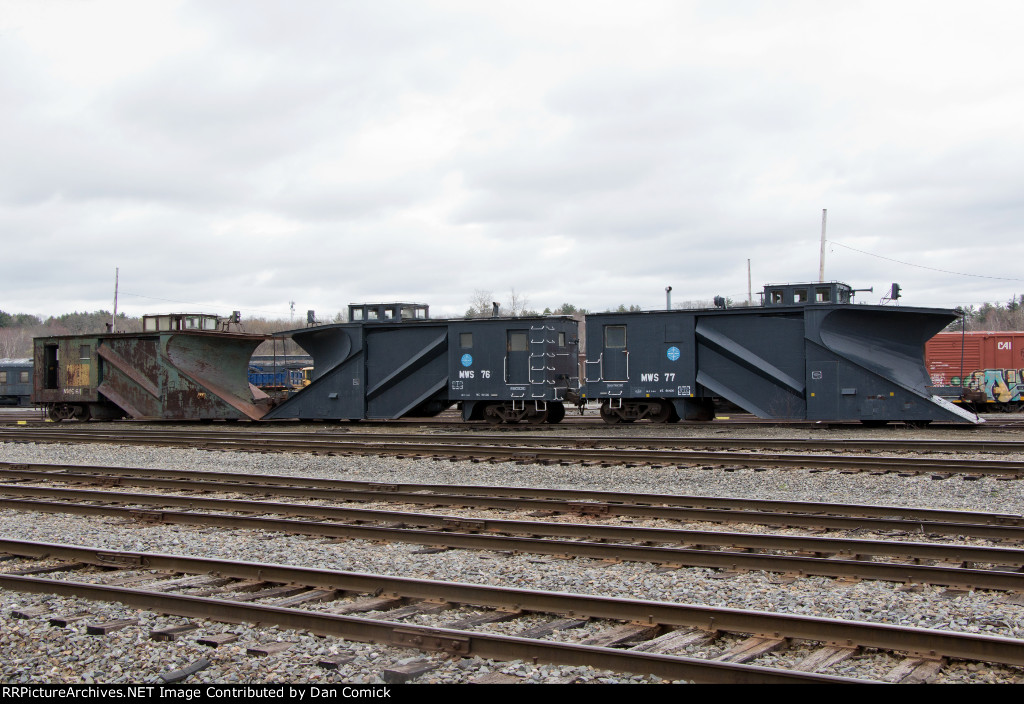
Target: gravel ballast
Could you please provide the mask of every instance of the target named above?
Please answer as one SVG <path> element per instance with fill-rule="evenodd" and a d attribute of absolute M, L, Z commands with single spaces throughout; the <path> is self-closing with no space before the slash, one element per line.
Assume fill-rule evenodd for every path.
<path fill-rule="evenodd" d="M 1024 606 L 1008 602 L 1006 594 L 869 581 L 848 584 L 816 576 L 788 581 L 760 571 L 728 577 L 701 568 L 667 569 L 649 564 L 497 554 L 459 550 L 427 554 L 417 545 L 338 542 L 289 535 L 152 525 L 127 525 L 114 520 L 0 510 L 0 533 L 4 538 L 67 543 L 123 551 L 148 551 L 507 586 L 739 608 L 1024 638 Z M 659 680 L 578 668 L 461 659 L 246 625 L 204 624 L 202 633 L 238 633 L 239 641 L 213 649 L 197 645 L 191 637 L 160 643 L 147 638 L 152 629 L 185 623 L 184 619 L 144 613 L 118 605 L 101 605 L 53 596 L 0 592 L 0 680 L 10 683 L 51 682 L 155 682 L 164 674 L 205 658 L 211 662 L 187 682 L 247 682 L 382 683 L 390 666 L 428 661 L 437 665 L 414 682 L 466 683 L 497 672 L 531 682 L 643 682 Z M 984 478 L 975 480 L 784 470 L 590 467 L 450 462 L 390 458 L 238 453 L 101 445 L 13 444 L 0 444 L 0 461 L 192 469 L 387 482 L 525 486 L 894 505 L 1020 514 L 1024 501 L 1024 482 Z M 87 610 L 98 619 L 135 618 L 140 623 L 104 636 L 86 635 L 84 619 L 64 629 L 49 627 L 45 618 L 14 619 L 11 611 L 40 605 L 64 614 Z M 952 662 L 935 678 L 935 682 L 1024 682 L 1024 670 Z M 899 661 L 891 656 L 868 651 L 827 670 L 827 674 L 882 680 Z M 798 644 L 757 660 L 758 665 L 789 667 L 809 652 Z M 272 639 L 295 643 L 284 653 L 259 657 L 245 654 L 249 647 Z M 456 610 L 416 617 L 411 623 L 438 626 L 465 614 Z M 686 653 L 710 658 L 731 644 L 728 637 Z M 561 640 L 583 640 L 599 626 L 591 624 L 554 635 Z M 341 655 L 353 658 L 333 671 L 316 666 L 316 660 Z M 500 634 L 509 624 L 495 623 L 486 628 Z"/>

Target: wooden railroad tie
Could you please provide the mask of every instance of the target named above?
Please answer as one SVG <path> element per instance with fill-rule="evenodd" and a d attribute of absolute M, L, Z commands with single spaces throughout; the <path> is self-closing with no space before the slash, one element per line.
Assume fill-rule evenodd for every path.
<path fill-rule="evenodd" d="M 274 655 L 286 651 L 299 643 L 295 642 L 275 642 L 271 643 L 263 644 L 247 648 L 247 655 L 254 656 L 265 656 Z"/>
<path fill-rule="evenodd" d="M 89 624 L 86 628 L 86 633 L 90 635 L 104 635 L 139 623 L 138 619 L 117 619 L 111 621 L 95 624 Z"/>
<path fill-rule="evenodd" d="M 397 665 L 384 669 L 381 675 L 382 679 L 387 683 L 392 684 L 404 683 L 412 680 L 427 672 L 434 670 L 438 667 L 438 663 L 427 660 L 419 660 L 411 662 Z"/>
<path fill-rule="evenodd" d="M 198 629 L 200 626 L 193 624 L 188 624 L 152 631 L 150 634 L 150 639 L 158 641 L 175 641 L 184 634 Z"/>
<path fill-rule="evenodd" d="M 781 638 L 770 638 L 754 636 L 741 642 L 725 653 L 715 658 L 716 661 L 736 663 L 745 663 L 767 653 L 783 648 L 788 645 L 787 639 Z"/>

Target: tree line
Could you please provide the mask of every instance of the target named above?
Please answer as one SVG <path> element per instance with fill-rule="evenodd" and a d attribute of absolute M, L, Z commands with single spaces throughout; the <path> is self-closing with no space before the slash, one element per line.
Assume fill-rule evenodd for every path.
<path fill-rule="evenodd" d="M 959 331 L 963 328 L 967 331 L 1024 331 L 1024 295 L 1014 295 L 1006 304 L 985 302 L 980 306 L 961 306 L 954 309 L 962 317 L 950 324 L 946 329 L 952 331 Z"/>
<path fill-rule="evenodd" d="M 142 330 L 142 319 L 119 313 L 114 320 L 110 311 L 76 312 L 43 318 L 28 313 L 10 313 L 0 310 L 0 358 L 24 358 L 32 356 L 32 339 L 36 337 L 105 333 L 111 324 L 118 332 L 137 332 Z M 955 309 L 962 317 L 949 325 L 947 330 L 958 331 L 963 327 L 968 331 L 1024 331 L 1024 295 L 1015 295 L 1006 303 L 984 303 L 979 306 L 959 307 Z M 555 307 L 546 307 L 541 311 L 531 308 L 528 297 L 512 289 L 504 301 L 497 302 L 499 316 L 559 315 L 580 316 L 595 312 L 568 302 Z M 241 327 L 244 332 L 269 335 L 281 331 L 300 327 L 304 324 L 293 320 L 257 318 L 244 318 Z M 490 317 L 494 312 L 495 297 L 490 290 L 476 290 L 464 317 L 473 318 Z M 712 301 L 679 301 L 673 308 L 714 308 Z M 283 353 L 280 343 L 264 342 L 257 351 L 258 354 Z M 631 312 L 643 310 L 635 304 L 621 304 L 602 312 Z M 347 316 L 339 311 L 331 322 L 345 322 Z M 286 353 L 299 353 L 293 342 Z"/>
<path fill-rule="evenodd" d="M 567 302 L 555 307 L 546 307 L 541 311 L 531 308 L 528 297 L 518 292 L 513 288 L 505 301 L 495 301 L 495 295 L 489 290 L 475 290 L 471 298 L 470 304 L 465 313 L 466 318 L 484 318 L 493 316 L 496 310 L 498 316 L 507 317 L 550 315 L 582 316 L 587 314 L 599 312 L 638 312 L 646 309 L 639 305 L 623 303 L 603 311 L 592 310 Z M 715 306 L 712 300 L 706 301 L 681 301 L 672 308 L 710 308 Z"/>
<path fill-rule="evenodd" d="M 0 310 L 0 358 L 26 358 L 32 356 L 32 339 L 36 337 L 83 334 L 104 332 L 113 321 L 119 330 L 133 331 L 141 330 L 141 320 L 120 314 L 114 319 L 110 311 L 80 312 L 69 313 L 44 319 L 32 314 L 22 313 L 10 313 Z"/>
<path fill-rule="evenodd" d="M 36 315 L 21 313 L 14 314 L 0 311 L 0 358 L 27 358 L 32 356 L 32 339 L 38 337 L 107 333 L 112 328 L 118 332 L 141 332 L 143 319 L 119 313 L 115 318 L 110 311 L 99 310 L 92 312 L 76 312 L 42 318 Z M 297 323 L 287 320 L 270 320 L 262 318 L 249 318 L 242 321 L 240 330 L 255 334 L 267 334 L 299 327 Z M 274 350 L 271 342 L 266 342 L 257 350 L 257 354 L 270 353 Z M 290 343 L 289 353 L 294 353 L 294 343 Z M 280 341 L 276 352 L 282 353 Z"/>

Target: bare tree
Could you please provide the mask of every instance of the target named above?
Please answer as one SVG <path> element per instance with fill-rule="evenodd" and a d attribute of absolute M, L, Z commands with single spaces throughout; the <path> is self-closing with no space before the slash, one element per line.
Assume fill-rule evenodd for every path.
<path fill-rule="evenodd" d="M 23 328 L 5 328 L 0 328 L 0 358 L 26 358 L 31 356 L 32 352 L 32 343 L 30 338 Z"/>
<path fill-rule="evenodd" d="M 469 318 L 477 318 L 490 317 L 493 311 L 494 297 L 492 291 L 477 289 L 474 292 L 470 302 L 470 306 L 467 310 L 465 315 Z"/>
<path fill-rule="evenodd" d="M 509 315 L 515 317 L 525 315 L 531 313 L 527 309 L 529 302 L 526 295 L 517 293 L 514 287 L 511 287 L 507 305 L 507 309 L 503 310 L 503 314 Z"/>

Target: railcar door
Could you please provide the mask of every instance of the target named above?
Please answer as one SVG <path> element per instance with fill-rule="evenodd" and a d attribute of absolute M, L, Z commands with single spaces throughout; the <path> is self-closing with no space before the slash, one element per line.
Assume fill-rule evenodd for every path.
<path fill-rule="evenodd" d="M 603 329 L 602 376 L 603 381 L 629 381 L 628 367 L 627 325 L 605 325 Z"/>
<path fill-rule="evenodd" d="M 835 420 L 840 418 L 839 405 L 842 393 L 852 397 L 857 393 L 853 385 L 841 393 L 838 369 L 838 362 L 834 361 L 809 362 L 806 381 L 807 395 L 806 403 L 807 411 L 807 418 L 813 420 Z"/>
<path fill-rule="evenodd" d="M 44 348 L 44 389 L 57 389 L 59 386 L 59 360 L 58 345 L 54 344 L 46 344 Z"/>
<path fill-rule="evenodd" d="M 505 363 L 505 381 L 510 384 L 528 384 L 530 380 L 530 366 L 529 335 L 528 330 L 508 330 Z"/>

